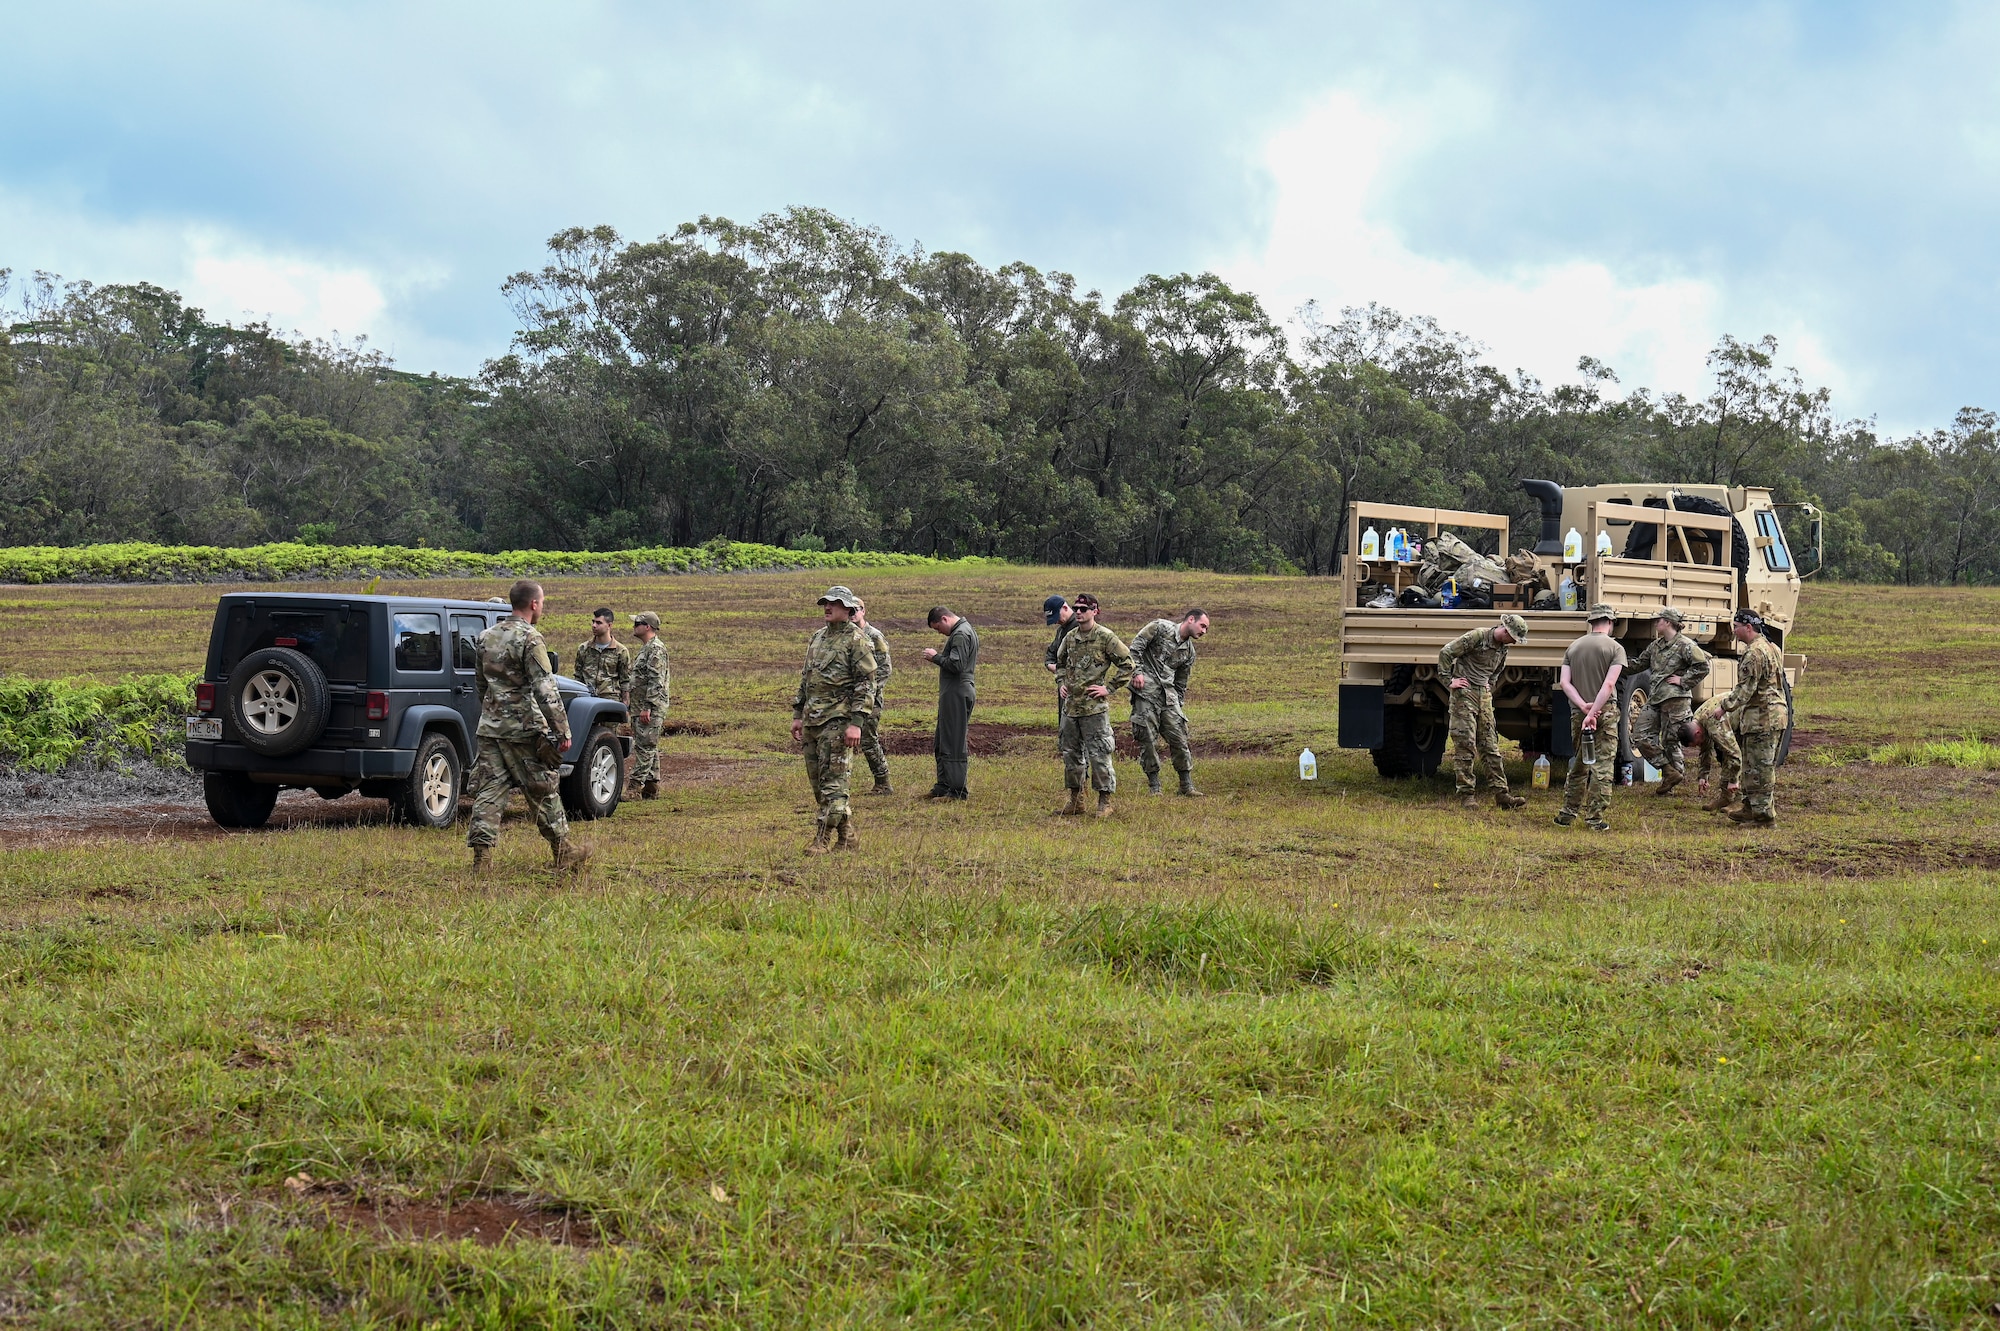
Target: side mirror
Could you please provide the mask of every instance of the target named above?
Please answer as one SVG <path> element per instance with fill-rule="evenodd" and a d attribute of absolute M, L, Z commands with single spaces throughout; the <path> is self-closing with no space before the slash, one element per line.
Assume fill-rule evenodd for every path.
<path fill-rule="evenodd" d="M 551 648 L 547 653 L 549 668 L 552 674 L 561 674 L 560 654 Z"/>

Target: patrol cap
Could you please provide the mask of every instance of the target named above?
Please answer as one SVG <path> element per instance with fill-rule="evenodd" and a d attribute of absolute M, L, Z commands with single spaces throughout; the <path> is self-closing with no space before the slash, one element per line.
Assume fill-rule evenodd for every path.
<path fill-rule="evenodd" d="M 1745 608 L 1737 611 L 1733 618 L 1734 623 L 1751 625 L 1761 630 L 1764 626 L 1764 622 L 1761 616 L 1754 610 Z"/>
<path fill-rule="evenodd" d="M 1528 624 L 1522 616 L 1510 613 L 1501 615 L 1500 626 L 1506 629 L 1515 644 L 1525 643 L 1528 635 Z"/>
<path fill-rule="evenodd" d="M 838 603 L 857 611 L 861 609 L 861 601 L 848 587 L 836 585 L 828 589 L 818 600 L 818 604 Z"/>
<path fill-rule="evenodd" d="M 1073 597 L 1071 603 L 1078 612 L 1086 610 L 1097 611 L 1100 607 L 1098 600 L 1094 595 L 1083 593 Z"/>
<path fill-rule="evenodd" d="M 1587 622 L 1591 622 L 1615 620 L 1616 614 L 1612 607 L 1607 603 L 1597 603 L 1590 606 L 1586 615 Z"/>
<path fill-rule="evenodd" d="M 659 617 L 655 612 L 648 611 L 637 613 L 630 616 L 630 621 L 633 626 L 648 626 L 657 631 L 661 628 L 661 622 Z"/>
<path fill-rule="evenodd" d="M 1668 607 L 1658 612 L 1656 618 L 1671 623 L 1677 628 L 1684 627 L 1686 621 L 1683 613 L 1678 608 Z"/>
<path fill-rule="evenodd" d="M 1060 595 L 1051 595 L 1045 601 L 1043 606 L 1045 618 L 1045 624 L 1052 626 L 1060 622 L 1060 612 L 1067 604 L 1065 598 Z"/>

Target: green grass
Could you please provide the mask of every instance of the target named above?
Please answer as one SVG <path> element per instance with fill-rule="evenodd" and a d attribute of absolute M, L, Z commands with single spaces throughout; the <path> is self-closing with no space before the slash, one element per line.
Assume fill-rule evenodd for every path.
<path fill-rule="evenodd" d="M 2000 845 L 1990 774 L 1855 763 L 1784 768 L 1774 832 L 1728 828 L 1679 800 L 1620 794 L 1608 836 L 1552 829 L 1546 794 L 1523 816 L 1460 812 L 1435 784 L 1385 785 L 1331 742 L 1328 635 L 1311 583 L 1005 570 L 939 588 L 888 570 L 866 586 L 899 651 L 892 724 L 922 715 L 921 605 L 946 600 L 987 629 L 979 719 L 1043 725 L 1041 587 L 1099 589 L 1118 625 L 1187 597 L 1216 612 L 1190 703 L 1196 734 L 1264 748 L 1201 761 L 1202 802 L 1147 798 L 1130 761 L 1114 819 L 1053 820 L 1061 781 L 1041 735 L 974 763 L 972 804 L 859 799 L 863 854 L 806 859 L 807 796 L 778 701 L 810 620 L 804 579 L 698 580 L 685 602 L 612 584 L 567 588 L 566 616 L 604 600 L 669 610 L 679 714 L 721 729 L 670 740 L 667 796 L 591 829 L 601 861 L 581 887 L 553 890 L 540 841 L 511 823 L 492 879 L 471 881 L 458 839 L 373 823 L 211 839 L 15 846 L 0 873 L 0 1312 L 37 1325 L 538 1326 L 1986 1326 L 2000 1297 L 2000 935 L 1993 904 Z M 561 1207 L 595 1226 L 594 1246 L 420 1242 L 338 1223 L 330 1206 L 501 1196 Z M 1806 715 L 1841 742 L 1869 735 L 1865 716 L 1819 713 Z M 1842 639 L 1813 649 L 1838 678 L 1859 647 Z M 1297 742 L 1320 751 L 1322 780 L 1295 780 Z M 927 759 L 895 758 L 899 783 L 920 789 Z"/>
<path fill-rule="evenodd" d="M 2000 746 L 1973 736 L 1957 740 L 1902 741 L 1879 747 L 1870 752 L 1869 759 L 1873 763 L 1913 767 L 1934 766 L 1986 771 L 2000 770 Z"/>

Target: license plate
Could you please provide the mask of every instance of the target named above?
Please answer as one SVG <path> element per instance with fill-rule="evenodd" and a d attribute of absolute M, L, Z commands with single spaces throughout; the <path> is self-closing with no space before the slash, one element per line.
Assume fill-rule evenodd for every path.
<path fill-rule="evenodd" d="M 219 718 L 203 718 L 191 717 L 186 719 L 186 738 L 193 740 L 204 740 L 219 741 L 222 737 L 222 726 Z"/>

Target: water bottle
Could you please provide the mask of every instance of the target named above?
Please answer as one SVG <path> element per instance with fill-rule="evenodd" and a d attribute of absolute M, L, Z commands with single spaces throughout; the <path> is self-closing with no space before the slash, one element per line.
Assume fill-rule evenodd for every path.
<path fill-rule="evenodd" d="M 1548 756 L 1544 754 L 1539 754 L 1532 768 L 1531 788 L 1538 790 L 1547 790 L 1550 784 L 1551 766 Z"/>
<path fill-rule="evenodd" d="M 1564 561 L 1571 564 L 1580 563 L 1584 559 L 1583 546 L 1583 539 L 1580 532 L 1573 526 L 1568 532 L 1564 541 Z"/>
<path fill-rule="evenodd" d="M 1456 609 L 1459 603 L 1459 596 L 1455 575 L 1448 578 L 1446 584 L 1438 591 L 1441 608 Z"/>
<path fill-rule="evenodd" d="M 1560 582 L 1560 603 L 1563 610 L 1572 611 L 1580 609 L 1578 587 L 1573 577 L 1566 572 Z"/>
<path fill-rule="evenodd" d="M 1584 728 L 1581 733 L 1581 750 L 1582 760 L 1586 766 L 1594 766 L 1597 761 L 1597 745 L 1598 731 L 1594 728 Z"/>
<path fill-rule="evenodd" d="M 1599 531 L 1597 539 L 1597 555 L 1601 558 L 1610 556 L 1613 549 L 1613 543 L 1608 531 Z"/>
<path fill-rule="evenodd" d="M 1388 535 L 1389 548 L 1388 550 L 1389 558 L 1399 563 L 1408 563 L 1408 546 L 1407 539 L 1401 529 L 1392 527 Z"/>
<path fill-rule="evenodd" d="M 1381 539 L 1377 530 L 1371 525 L 1364 533 L 1361 541 L 1360 558 L 1367 560 L 1373 560 L 1381 558 Z"/>
<path fill-rule="evenodd" d="M 1301 780 L 1312 781 L 1317 780 L 1316 758 L 1313 752 L 1309 747 L 1301 750 L 1299 758 L 1299 776 Z"/>

